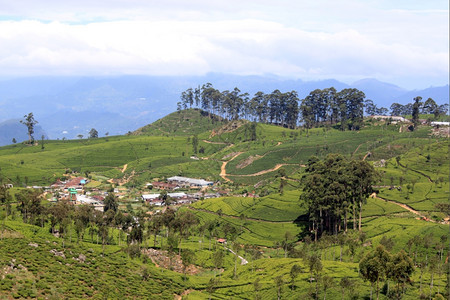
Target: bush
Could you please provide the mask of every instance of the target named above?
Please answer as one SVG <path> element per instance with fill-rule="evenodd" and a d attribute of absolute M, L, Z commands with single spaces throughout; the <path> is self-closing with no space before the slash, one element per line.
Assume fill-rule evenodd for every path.
<path fill-rule="evenodd" d="M 131 258 L 139 258 L 141 254 L 140 248 L 138 244 L 130 244 L 126 249 L 126 251 Z"/>

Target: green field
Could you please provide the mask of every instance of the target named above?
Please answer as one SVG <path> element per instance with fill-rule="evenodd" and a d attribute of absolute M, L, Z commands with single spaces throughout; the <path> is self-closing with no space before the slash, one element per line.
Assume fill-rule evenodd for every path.
<path fill-rule="evenodd" d="M 435 205 L 449 202 L 449 139 L 429 136 L 430 127 L 423 126 L 414 132 L 400 131 L 400 126 L 369 122 L 361 131 L 341 131 L 332 127 L 293 130 L 266 124 L 257 124 L 257 140 L 250 141 L 249 121 L 225 122 L 213 119 L 197 110 L 174 113 L 129 135 L 96 139 L 46 142 L 45 147 L 16 144 L 0 148 L 0 174 L 2 182 L 16 185 L 11 191 L 12 206 L 7 215 L 6 201 L 2 199 L 0 210 L 0 299 L 23 299 L 27 298 L 58 299 L 66 298 L 121 299 L 210 299 L 276 299 L 278 282 L 282 299 L 304 299 L 325 298 L 324 279 L 329 275 L 333 280 L 326 292 L 327 299 L 351 299 L 370 299 L 371 285 L 358 274 L 360 260 L 382 243 L 393 256 L 403 249 L 414 262 L 411 284 L 406 284 L 403 299 L 429 299 L 446 290 L 448 265 L 448 225 L 443 222 L 449 216 Z M 340 153 L 350 158 L 365 159 L 374 165 L 380 176 L 375 185 L 376 197 L 369 197 L 362 208 L 362 232 L 352 230 L 354 225 L 351 219 L 347 234 L 325 235 L 315 243 L 305 205 L 301 200 L 304 166 L 312 155 L 323 158 L 330 153 Z M 38 201 L 42 203 L 41 220 L 34 220 L 34 225 L 22 223 L 20 196 L 24 185 L 48 185 L 65 174 L 91 176 L 91 188 L 109 189 L 112 185 L 108 180 L 116 179 L 127 193 L 120 199 L 119 208 L 123 213 L 141 220 L 142 240 L 135 245 L 126 240 L 131 235 L 130 224 L 122 227 L 111 215 L 91 216 L 83 237 L 77 242 L 77 224 L 75 214 L 70 214 L 64 224 L 66 233 L 59 238 L 50 234 L 51 223 L 56 221 L 49 210 L 53 205 L 43 198 Z M 215 180 L 217 187 L 209 191 L 227 190 L 230 196 L 200 200 L 177 209 L 176 216 L 191 212 L 198 222 L 182 233 L 183 222 L 168 221 L 170 216 L 157 224 L 154 212 L 165 208 L 151 208 L 145 203 L 133 200 L 146 191 L 144 183 L 162 179 L 176 175 Z M 189 249 L 193 252 L 191 264 L 198 272 L 185 276 L 171 265 L 166 267 L 153 262 L 138 250 L 151 249 L 168 251 L 170 261 Z M 318 274 L 311 275 L 308 262 L 315 255 L 320 258 L 322 268 Z M 384 280 L 380 284 L 380 299 L 392 299 Z M 100 233 L 102 223 L 107 221 L 107 237 L 103 248 Z M 290 272 L 293 265 L 298 265 L 301 269 L 292 286 Z M 240 265 L 240 259 L 224 247 L 234 248 L 249 264 Z M 340 283 L 345 276 L 353 283 L 353 287 L 341 288 Z M 226 169 L 228 181 L 219 176 L 223 162 L 227 162 Z M 193 153 L 193 135 L 198 135 L 198 148 L 201 152 Z M 228 238 L 227 246 L 217 243 L 218 238 Z M 392 292 L 397 286 L 391 278 L 388 285 Z M 280 169 L 265 173 L 279 164 L 284 165 Z M 65 258 L 53 255 L 55 251 L 65 254 Z"/>

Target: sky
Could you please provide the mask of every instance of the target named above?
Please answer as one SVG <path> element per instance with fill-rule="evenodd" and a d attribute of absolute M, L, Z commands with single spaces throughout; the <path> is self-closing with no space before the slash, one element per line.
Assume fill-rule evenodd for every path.
<path fill-rule="evenodd" d="M 418 89 L 449 84 L 449 4 L 447 0 L 254 0 L 229 0 L 225 1 L 203 0 L 64 0 L 0 0 L 0 78 L 47 75 L 56 76 L 72 75 L 95 76 L 136 74 L 151 75 L 204 75 L 208 73 L 222 73 L 242 75 L 275 75 L 285 78 L 308 80 L 335 79 L 348 83 L 365 78 L 374 78 L 410 89 Z"/>

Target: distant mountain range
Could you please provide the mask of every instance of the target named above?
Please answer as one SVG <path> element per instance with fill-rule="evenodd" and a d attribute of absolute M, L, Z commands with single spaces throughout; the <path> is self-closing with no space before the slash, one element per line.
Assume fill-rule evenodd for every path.
<path fill-rule="evenodd" d="M 251 96 L 258 91 L 269 93 L 276 89 L 283 91 L 296 90 L 302 100 L 310 91 L 334 86 L 337 90 L 351 87 L 358 88 L 365 93 L 367 99 L 371 99 L 379 106 L 389 107 L 391 103 L 396 102 L 404 104 L 411 102 L 414 97 L 421 96 L 426 99 L 430 97 L 440 104 L 449 103 L 449 86 L 433 87 L 423 90 L 409 91 L 392 84 L 379 81 L 375 79 L 363 79 L 349 85 L 333 79 L 317 81 L 308 81 L 285 79 L 274 76 L 243 76 L 219 74 L 209 74 L 204 76 L 165 77 L 143 76 L 95 77 L 41 77 L 21 78 L 0 81 L 0 121 L 11 125 L 10 119 L 19 119 L 30 112 L 34 113 L 35 118 L 50 139 L 63 138 L 72 139 L 81 134 L 87 138 L 90 129 L 95 127 L 101 137 L 108 133 L 112 135 L 124 134 L 150 123 L 174 111 L 179 100 L 181 92 L 190 87 L 196 87 L 208 82 L 220 90 L 232 89 L 237 86 L 242 92 L 248 92 Z M 19 134 L 0 122 L 0 145 L 9 144 L 14 136 L 19 142 Z M 26 139 L 26 127 L 15 120 L 16 128 L 24 133 Z"/>
<path fill-rule="evenodd" d="M 25 141 L 29 139 L 27 131 L 27 127 L 23 124 L 21 124 L 19 119 L 12 119 L 0 122 L 0 146 L 6 145 L 13 144 L 13 139 L 18 143 Z M 45 132 L 40 125 L 36 125 L 34 129 L 34 133 L 33 135 L 36 140 L 41 140 L 42 136 L 44 136 L 44 139 L 48 138 Z"/>

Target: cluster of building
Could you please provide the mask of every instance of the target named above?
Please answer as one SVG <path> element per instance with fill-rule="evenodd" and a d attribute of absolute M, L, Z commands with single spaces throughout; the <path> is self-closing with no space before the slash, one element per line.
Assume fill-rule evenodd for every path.
<path fill-rule="evenodd" d="M 370 116 L 370 118 L 381 120 L 389 120 L 394 124 L 396 124 L 398 122 L 407 123 L 405 122 L 410 122 L 409 120 L 403 117 L 399 116 L 392 116 L 376 115 L 372 115 L 374 116 Z"/>
<path fill-rule="evenodd" d="M 167 179 L 167 182 L 154 181 L 146 186 L 162 191 L 173 191 L 171 192 L 146 194 L 141 195 L 141 200 L 142 200 L 152 205 L 159 206 L 171 204 L 182 204 L 191 203 L 200 199 L 218 197 L 223 194 L 217 193 L 211 193 L 197 192 L 193 193 L 179 192 L 173 192 L 175 190 L 180 188 L 195 189 L 200 189 L 211 186 L 215 183 L 202 179 L 198 179 L 178 176 L 174 176 Z M 59 180 L 47 188 L 53 192 L 59 192 L 61 197 L 67 199 L 75 204 L 88 204 L 93 206 L 99 210 L 103 210 L 104 205 L 103 204 L 104 196 L 91 194 L 91 192 L 84 190 L 85 185 L 90 181 L 83 177 L 77 177 L 66 181 Z M 118 194 L 120 191 L 116 188 L 114 193 Z"/>
<path fill-rule="evenodd" d="M 176 192 L 160 193 L 143 194 L 141 197 L 142 200 L 147 202 L 152 205 L 159 206 L 171 204 L 182 204 L 191 203 L 200 199 L 212 198 L 221 196 L 221 193 L 210 193 L 198 192 L 192 193 Z M 160 182 L 156 181 L 146 185 L 155 189 L 167 191 L 173 191 L 181 188 L 190 189 L 203 189 L 207 187 L 213 186 L 214 182 L 200 179 L 179 176 L 175 176 L 167 178 L 167 182 Z"/>
<path fill-rule="evenodd" d="M 408 123 L 412 122 L 410 120 L 400 116 L 389 116 L 378 115 L 374 115 L 369 117 L 374 119 L 381 120 L 390 120 L 392 124 L 401 123 Z M 429 125 L 430 125 L 434 127 L 444 126 L 450 126 L 450 122 L 445 122 L 433 121 L 429 123 Z M 428 124 L 428 123 L 429 121 L 430 120 L 423 119 L 419 119 L 420 124 Z"/>
<path fill-rule="evenodd" d="M 94 195 L 89 192 L 84 192 L 84 186 L 90 181 L 83 177 L 76 177 L 65 181 L 58 180 L 49 187 L 54 192 L 59 191 L 62 198 L 65 198 L 75 204 L 88 204 L 93 206 L 97 210 L 103 211 L 103 204 L 104 196 L 100 195 Z"/>
<path fill-rule="evenodd" d="M 211 186 L 215 183 L 214 182 L 203 180 L 205 179 L 197 179 L 185 177 L 177 176 L 172 176 L 174 177 L 167 178 L 168 183 L 174 184 L 178 187 L 199 188 L 210 186 Z"/>
<path fill-rule="evenodd" d="M 86 184 L 89 183 L 87 179 L 83 177 L 78 177 L 65 181 L 58 180 L 49 187 L 53 190 L 67 191 L 66 192 L 70 191 L 69 190 L 69 189 L 73 189 L 77 191 L 77 192 L 81 192 Z"/>
<path fill-rule="evenodd" d="M 151 205 L 160 206 L 172 204 L 187 204 L 192 203 L 198 200 L 203 199 L 214 198 L 222 196 L 220 193 L 199 193 L 201 192 L 193 193 L 178 192 L 174 192 L 165 194 L 161 193 L 157 193 L 145 194 L 141 195 L 141 199 Z"/>
<path fill-rule="evenodd" d="M 147 185 L 147 187 L 151 186 L 151 187 L 162 190 L 173 190 L 181 188 L 199 189 L 211 186 L 215 183 L 214 182 L 203 180 L 205 179 L 199 179 L 177 176 L 172 176 L 174 177 L 167 178 L 167 182 L 161 182 L 155 181 Z"/>

